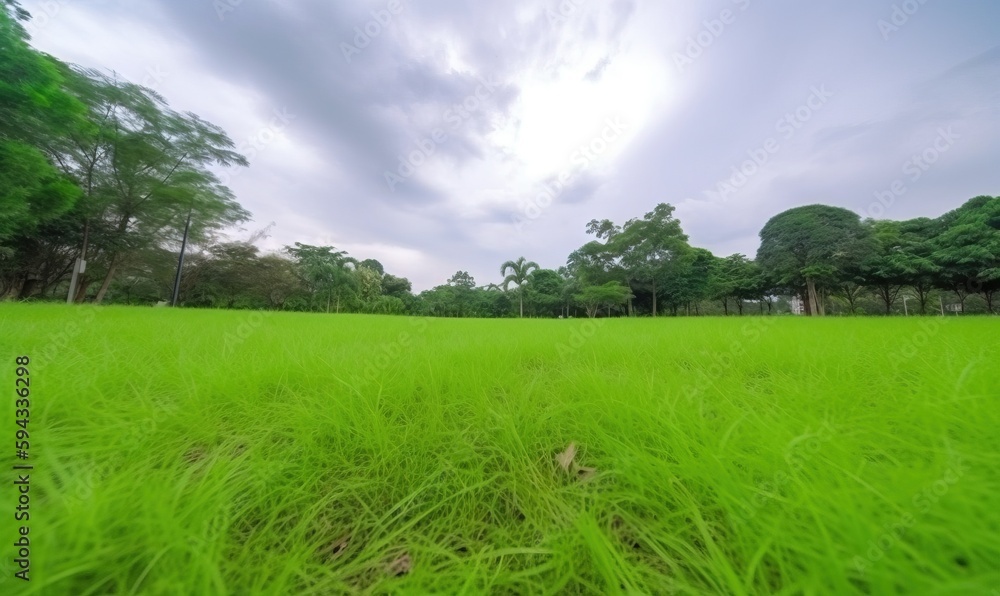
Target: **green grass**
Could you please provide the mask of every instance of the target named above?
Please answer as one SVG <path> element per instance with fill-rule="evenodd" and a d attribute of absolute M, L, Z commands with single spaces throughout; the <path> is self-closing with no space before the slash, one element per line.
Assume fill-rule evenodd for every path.
<path fill-rule="evenodd" d="M 4 460 L 14 462 L 14 358 L 32 356 L 32 582 L 12 580 L 12 472 L 4 472 L 0 529 L 3 569 L 0 592 L 33 594 L 468 593 L 847 594 L 854 593 L 983 594 L 1000 583 L 1000 319 L 841 319 L 764 318 L 624 320 L 445 320 L 181 310 L 0 305 Z M 597 469 L 589 480 L 563 471 L 554 458 L 573 441 L 580 447 L 574 463 Z"/>

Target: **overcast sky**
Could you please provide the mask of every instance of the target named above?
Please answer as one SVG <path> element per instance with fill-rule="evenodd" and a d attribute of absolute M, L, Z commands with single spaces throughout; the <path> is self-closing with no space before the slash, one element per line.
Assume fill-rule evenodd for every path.
<path fill-rule="evenodd" d="M 847 207 L 865 216 L 899 219 L 939 215 L 980 194 L 1000 195 L 1000 2 L 993 0 L 510 0 L 503 2 L 384 0 L 21 0 L 36 19 L 30 28 L 35 46 L 67 62 L 113 70 L 162 93 L 175 109 L 193 111 L 225 128 L 252 164 L 227 178 L 239 199 L 256 217 L 245 233 L 275 223 L 263 246 L 272 250 L 295 241 L 333 245 L 359 258 L 375 258 L 422 290 L 442 283 L 457 270 L 469 270 L 480 285 L 499 280 L 499 263 L 522 255 L 554 269 L 587 240 L 585 224 L 592 219 L 640 217 L 660 201 L 673 204 L 692 243 L 724 256 L 736 252 L 755 255 L 760 227 L 773 215 L 795 206 L 817 202 Z"/>

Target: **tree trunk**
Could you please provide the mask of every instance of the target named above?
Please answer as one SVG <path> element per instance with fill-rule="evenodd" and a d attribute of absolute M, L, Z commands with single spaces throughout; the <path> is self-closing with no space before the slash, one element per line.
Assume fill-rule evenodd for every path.
<path fill-rule="evenodd" d="M 848 303 L 849 311 L 852 315 L 856 313 L 856 302 L 858 294 L 860 290 L 860 286 L 855 286 L 852 288 L 851 284 L 845 284 L 839 289 L 843 292 L 844 296 Z"/>
<path fill-rule="evenodd" d="M 724 316 L 729 316 L 728 305 L 728 298 L 724 298 L 722 302 L 724 307 Z"/>
<path fill-rule="evenodd" d="M 76 303 L 80 303 L 84 302 L 87 292 L 91 283 L 92 283 L 85 274 L 79 277 L 77 291 L 74 301 Z"/>
<path fill-rule="evenodd" d="M 961 309 L 961 314 L 965 314 L 965 304 L 968 297 L 968 292 L 964 291 L 964 287 L 960 284 L 956 284 L 954 292 L 959 301 Z"/>
<path fill-rule="evenodd" d="M 913 287 L 918 299 L 921 315 L 925 315 L 927 304 L 929 300 L 929 292 L 931 291 L 922 284 L 918 284 Z"/>
<path fill-rule="evenodd" d="M 814 280 L 808 277 L 806 280 L 807 286 L 808 300 L 807 304 L 812 308 L 807 308 L 807 313 L 811 316 L 822 316 L 822 312 L 818 297 Z"/>
<path fill-rule="evenodd" d="M 654 279 L 652 285 L 653 312 L 653 318 L 657 317 L 657 299 L 656 284 Z"/>
<path fill-rule="evenodd" d="M 27 299 L 31 294 L 36 284 L 36 280 L 24 278 L 22 281 L 20 289 L 17 296 L 19 300 Z"/>
<path fill-rule="evenodd" d="M 102 301 L 108 289 L 116 271 L 118 264 L 118 257 L 116 253 L 112 258 L 108 271 L 98 292 L 95 298 L 95 304 L 100 304 Z"/>

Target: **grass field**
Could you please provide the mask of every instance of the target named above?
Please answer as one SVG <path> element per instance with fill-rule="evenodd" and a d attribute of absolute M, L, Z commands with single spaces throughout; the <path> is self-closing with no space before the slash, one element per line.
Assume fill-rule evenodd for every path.
<path fill-rule="evenodd" d="M 1000 582 L 1000 318 L 825 319 L 777 318 L 586 320 L 446 320 L 182 310 L 0 305 L 4 462 L 14 460 L 15 357 L 31 357 L 31 582 L 15 580 L 14 472 L 5 472 L 0 520 L 4 594 L 499 593 L 813 594 L 836 593 L 992 594 Z M 556 461 L 575 442 L 576 455 Z"/>

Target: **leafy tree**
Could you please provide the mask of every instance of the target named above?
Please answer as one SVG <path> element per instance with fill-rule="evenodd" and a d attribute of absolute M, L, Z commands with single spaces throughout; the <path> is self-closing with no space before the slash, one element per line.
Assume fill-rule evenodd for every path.
<path fill-rule="evenodd" d="M 363 267 L 375 271 L 380 275 L 384 275 L 385 271 L 384 267 L 378 260 L 372 259 L 365 259 L 359 263 L 359 267 Z"/>
<path fill-rule="evenodd" d="M 359 296 L 362 301 L 368 308 L 372 308 L 382 295 L 382 273 L 361 263 L 355 270 L 355 274 L 357 278 L 358 292 Z"/>
<path fill-rule="evenodd" d="M 13 257 L 13 250 L 3 245 L 15 232 L 24 235 L 36 233 L 38 226 L 69 211 L 82 194 L 79 188 L 51 164 L 42 150 L 46 144 L 84 123 L 85 106 L 64 88 L 64 81 L 55 60 L 31 48 L 27 42 L 27 35 L 20 22 L 28 18 L 27 13 L 14 2 L 0 2 L 0 136 L 0 257 Z"/>
<path fill-rule="evenodd" d="M 371 304 L 370 309 L 373 314 L 395 315 L 400 315 L 405 313 L 407 308 L 405 302 L 397 297 L 384 295 L 379 297 Z"/>
<path fill-rule="evenodd" d="M 251 275 L 254 281 L 253 290 L 255 294 L 262 296 L 269 308 L 275 310 L 284 309 L 288 300 L 302 291 L 301 282 L 295 274 L 295 264 L 288 259 L 274 254 L 260 257 L 255 270 Z"/>
<path fill-rule="evenodd" d="M 723 304 L 724 314 L 728 316 L 730 299 L 734 300 L 739 314 L 743 315 L 743 302 L 749 300 L 757 300 L 761 298 L 761 272 L 757 264 L 741 254 L 735 254 L 723 259 L 716 259 L 712 274 L 713 283 L 712 287 L 714 295 Z"/>
<path fill-rule="evenodd" d="M 80 258 L 95 261 L 80 281 L 77 299 L 82 299 L 97 272 L 104 279 L 94 300 L 100 302 L 122 262 L 146 246 L 179 238 L 190 213 L 192 222 L 191 239 L 196 242 L 213 232 L 248 219 L 250 214 L 238 205 L 231 191 L 223 185 L 209 168 L 216 166 L 247 166 L 246 158 L 234 151 L 233 143 L 222 129 L 190 113 L 181 114 L 170 110 L 165 100 L 153 91 L 95 70 L 65 68 L 63 73 L 76 96 L 86 105 L 92 126 L 46 146 L 46 151 L 64 172 L 79 182 L 84 193 L 74 214 L 83 231 Z"/>
<path fill-rule="evenodd" d="M 546 316 L 556 316 L 562 310 L 563 302 L 562 292 L 566 281 L 556 271 L 547 269 L 536 269 L 530 274 L 527 286 L 527 294 L 529 298 L 529 302 L 533 307 L 535 314 Z"/>
<path fill-rule="evenodd" d="M 651 286 L 653 317 L 657 316 L 657 300 L 658 290 L 680 276 L 684 257 L 690 248 L 679 221 L 673 217 L 675 207 L 662 202 L 641 219 L 631 219 L 619 230 L 606 220 L 591 229 L 609 237 L 608 249 L 620 262 L 631 278 Z"/>
<path fill-rule="evenodd" d="M 203 305 L 233 308 L 239 301 L 244 300 L 251 294 L 256 274 L 259 268 L 259 249 L 254 245 L 244 242 L 231 242 L 213 245 L 207 248 L 207 257 L 194 265 L 194 276 L 198 282 L 196 288 L 187 293 L 188 298 Z"/>
<path fill-rule="evenodd" d="M 337 251 L 334 247 L 326 246 L 321 247 L 295 243 L 294 246 L 288 246 L 284 249 L 296 261 L 299 278 L 309 286 L 312 297 L 326 297 L 326 313 L 330 312 L 332 300 L 336 297 L 336 313 L 340 312 L 342 299 L 347 292 L 354 290 L 357 286 L 357 277 L 352 274 L 356 261 L 348 256 L 345 251 Z M 310 309 L 314 301 L 310 300 Z"/>
<path fill-rule="evenodd" d="M 941 268 L 934 262 L 933 255 L 935 249 L 933 240 L 940 231 L 940 222 L 927 218 L 919 218 L 900 223 L 901 243 L 901 252 L 905 255 L 909 272 L 908 281 L 918 301 L 920 314 L 926 314 L 930 295 L 941 272 Z"/>
<path fill-rule="evenodd" d="M 382 279 L 382 290 L 384 295 L 397 298 L 405 302 L 407 299 L 412 298 L 412 284 L 408 279 L 399 277 L 389 274 L 385 274 Z"/>
<path fill-rule="evenodd" d="M 519 316 L 523 318 L 524 310 L 523 300 L 524 294 L 524 287 L 528 280 L 530 275 L 533 270 L 539 269 L 539 265 L 532 261 L 527 261 L 523 256 L 514 261 L 506 261 L 501 267 L 501 275 L 504 276 L 503 285 L 505 291 L 508 291 L 511 284 L 515 284 L 517 288 L 519 303 Z"/>
<path fill-rule="evenodd" d="M 466 290 L 473 290 L 476 286 L 474 278 L 466 271 L 458 271 L 447 281 L 448 285 Z"/>
<path fill-rule="evenodd" d="M 623 305 L 628 299 L 630 294 L 629 289 L 618 282 L 613 281 L 599 286 L 589 286 L 582 289 L 576 296 L 577 301 L 584 306 L 590 318 L 595 318 L 599 310 L 603 308 L 611 309 L 613 307 Z"/>
<path fill-rule="evenodd" d="M 684 254 L 679 269 L 679 273 L 666 290 L 667 298 L 675 304 L 684 306 L 690 315 L 692 304 L 697 315 L 699 302 L 709 299 L 718 289 L 713 288 L 713 284 L 719 281 L 715 276 L 715 264 L 718 259 L 708 250 L 700 248 L 693 248 Z"/>
<path fill-rule="evenodd" d="M 862 224 L 859 216 L 849 210 L 823 205 L 811 205 L 786 211 L 769 220 L 760 233 L 761 242 L 756 261 L 781 285 L 804 295 L 808 314 L 825 314 L 817 287 L 834 287 L 874 249 L 870 233 Z"/>
<path fill-rule="evenodd" d="M 875 250 L 862 262 L 861 269 L 866 284 L 871 287 L 883 302 L 886 315 L 890 315 L 900 292 L 910 279 L 909 255 L 905 254 L 902 245 L 902 235 L 900 223 L 892 221 L 869 222 L 875 242 Z"/>
<path fill-rule="evenodd" d="M 1000 197 L 979 196 L 969 201 L 957 210 L 944 215 L 941 219 L 944 230 L 934 240 L 935 248 L 932 258 L 941 271 L 938 283 L 941 288 L 952 290 L 958 296 L 963 313 L 969 293 L 982 293 L 990 312 L 994 312 L 994 297 L 1000 286 Z"/>

